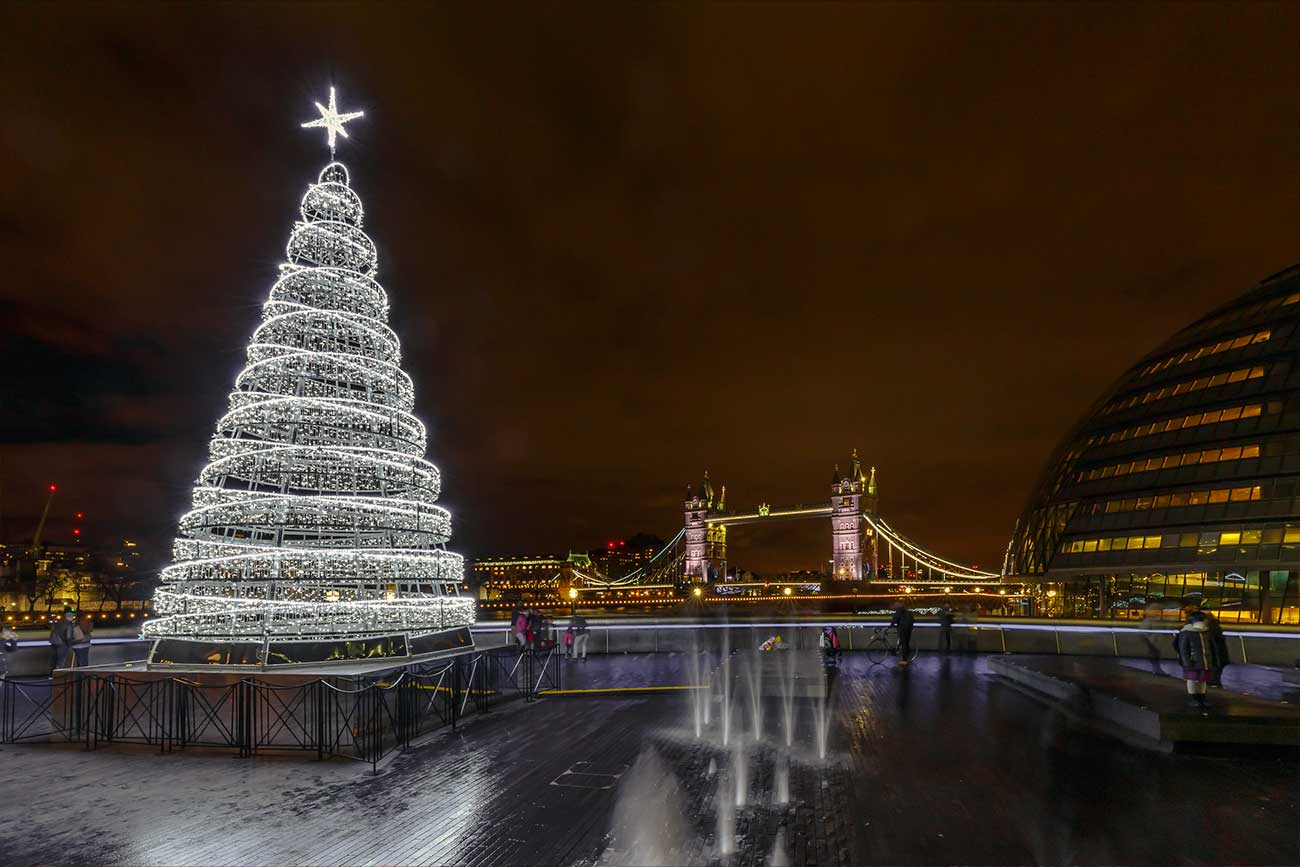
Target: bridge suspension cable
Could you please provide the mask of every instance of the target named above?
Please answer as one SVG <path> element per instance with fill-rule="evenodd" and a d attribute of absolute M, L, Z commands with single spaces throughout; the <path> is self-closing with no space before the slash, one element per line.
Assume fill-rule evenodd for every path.
<path fill-rule="evenodd" d="M 675 583 L 681 579 L 680 574 L 673 573 L 674 567 L 680 572 L 680 563 L 684 554 L 680 544 L 685 534 L 685 528 L 683 528 L 657 552 L 651 558 L 646 564 L 619 578 L 613 579 L 602 575 L 594 569 L 590 575 L 574 568 L 573 572 L 574 576 L 581 579 L 587 586 L 602 588 L 617 588 L 649 583 Z"/>
<path fill-rule="evenodd" d="M 992 583 L 1000 581 L 1001 577 L 999 574 L 957 564 L 934 555 L 911 542 L 891 527 L 881 518 L 863 512 L 862 517 L 875 533 L 889 545 L 891 550 L 898 550 L 904 566 L 909 558 L 919 567 L 929 570 L 931 575 L 929 580 L 933 580 L 934 573 L 939 573 L 940 580 L 956 582 L 977 583 Z"/>

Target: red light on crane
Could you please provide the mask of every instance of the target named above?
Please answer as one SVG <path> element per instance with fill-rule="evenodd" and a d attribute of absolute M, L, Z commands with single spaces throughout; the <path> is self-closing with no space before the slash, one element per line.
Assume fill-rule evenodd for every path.
<path fill-rule="evenodd" d="M 55 484 L 49 484 L 48 489 L 51 493 L 56 492 L 57 488 Z"/>
<path fill-rule="evenodd" d="M 75 514 L 75 516 L 77 520 L 82 520 L 84 517 L 83 513 L 79 512 Z"/>
<path fill-rule="evenodd" d="M 79 536 L 81 532 L 80 528 L 74 528 L 72 532 L 73 532 L 74 536 Z"/>

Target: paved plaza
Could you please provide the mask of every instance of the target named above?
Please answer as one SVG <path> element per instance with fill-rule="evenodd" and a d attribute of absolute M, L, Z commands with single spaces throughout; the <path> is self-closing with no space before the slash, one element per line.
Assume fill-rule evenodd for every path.
<path fill-rule="evenodd" d="M 566 689 L 688 685 L 700 670 L 717 669 L 715 691 L 589 692 L 510 704 L 395 759 L 374 776 L 348 762 L 265 757 L 250 760 L 197 751 L 163 756 L 138 748 L 4 747 L 7 795 L 0 803 L 0 864 L 314 864 L 615 865 L 628 864 L 1300 864 L 1300 773 L 1294 753 L 1160 754 L 1080 730 L 1061 713 L 995 678 L 982 657 L 923 655 L 912 667 L 872 666 L 863 654 L 850 654 L 827 683 L 815 654 L 738 654 L 722 669 L 716 659 L 685 654 L 619 656 L 569 664 Z"/>

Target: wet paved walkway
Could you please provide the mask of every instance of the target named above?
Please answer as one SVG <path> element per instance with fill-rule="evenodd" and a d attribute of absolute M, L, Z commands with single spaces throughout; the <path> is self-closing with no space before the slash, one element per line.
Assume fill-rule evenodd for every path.
<path fill-rule="evenodd" d="M 756 863 L 837 864 L 1300 864 L 1300 772 L 1294 755 L 1223 757 L 1155 754 L 1079 731 L 1054 710 L 997 681 L 979 657 L 921 657 L 910 669 L 871 665 L 863 655 L 847 655 L 824 706 L 807 691 L 785 689 L 771 670 L 747 672 L 751 654 L 733 659 L 731 730 L 723 746 L 723 701 L 694 702 L 706 693 L 683 692 L 550 698 L 501 710 L 400 757 L 375 777 L 348 763 L 266 758 L 242 760 L 213 753 L 174 754 L 36 746 L 2 748 L 8 790 L 0 801 L 0 864 L 364 864 L 567 865 Z M 676 682 L 717 661 L 685 655 L 599 657 L 573 667 L 565 687 Z M 762 739 L 757 738 L 748 683 L 763 683 Z M 785 719 L 792 721 L 791 747 L 785 747 Z"/>

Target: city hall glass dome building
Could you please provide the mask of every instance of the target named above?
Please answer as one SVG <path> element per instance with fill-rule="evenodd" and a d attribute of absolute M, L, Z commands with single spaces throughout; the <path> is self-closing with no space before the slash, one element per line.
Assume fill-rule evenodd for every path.
<path fill-rule="evenodd" d="M 1095 404 L 1058 447 L 1015 528 L 1004 565 L 1008 578 L 1024 580 L 1038 612 L 1077 617 L 1135 618 L 1197 602 L 1230 623 L 1296 623 L 1300 618 L 1297 582 L 1300 577 L 1300 265 L 1263 281 L 1245 294 L 1183 329 L 1135 365 Z"/>

